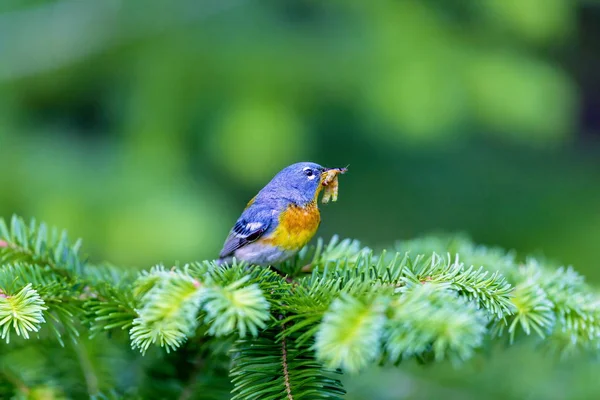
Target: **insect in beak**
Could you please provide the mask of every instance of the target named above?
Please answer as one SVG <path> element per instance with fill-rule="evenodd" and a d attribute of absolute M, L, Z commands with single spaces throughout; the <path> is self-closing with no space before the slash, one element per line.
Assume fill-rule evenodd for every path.
<path fill-rule="evenodd" d="M 338 175 L 343 174 L 347 171 L 347 167 L 345 168 L 327 168 L 322 172 L 321 177 L 321 185 L 325 187 L 324 194 L 322 200 L 323 203 L 327 203 L 330 199 L 335 202 L 338 196 Z"/>
<path fill-rule="evenodd" d="M 325 186 L 329 183 L 331 179 L 339 174 L 343 174 L 347 172 L 347 167 L 343 167 L 345 168 L 324 168 L 324 169 L 321 175 L 324 180 L 323 180 L 322 184 Z"/>

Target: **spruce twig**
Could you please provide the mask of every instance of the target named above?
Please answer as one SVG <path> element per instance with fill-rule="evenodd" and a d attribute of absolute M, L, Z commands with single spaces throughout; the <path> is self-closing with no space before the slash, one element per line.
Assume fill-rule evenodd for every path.
<path fill-rule="evenodd" d="M 63 344 L 65 334 L 72 339 L 89 396 L 105 396 L 104 370 L 77 340 L 80 334 L 87 334 L 94 340 L 104 340 L 108 334 L 113 342 L 156 355 L 155 346 L 174 352 L 199 333 L 210 337 L 211 348 L 198 352 L 185 382 L 178 382 L 176 396 L 184 400 L 192 397 L 200 387 L 200 373 L 208 350 L 231 355 L 230 379 L 234 399 L 337 399 L 345 393 L 333 373 L 355 373 L 382 363 L 396 364 L 411 359 L 433 362 L 447 360 L 457 365 L 466 362 L 496 338 L 514 343 L 533 335 L 549 349 L 564 357 L 583 352 L 594 356 L 600 353 L 600 296 L 571 268 L 555 268 L 533 259 L 519 261 L 511 252 L 475 245 L 463 237 L 449 238 L 430 237 L 402 243 L 378 254 L 360 245 L 358 241 L 334 237 L 328 244 L 321 240 L 276 270 L 240 264 L 225 266 L 206 261 L 170 268 L 158 265 L 135 276 L 117 268 L 92 266 L 80 258 L 80 242 L 70 246 L 65 234 L 51 233 L 44 224 L 26 224 L 15 216 L 9 225 L 0 220 L 0 333 L 8 342 L 8 354 L 41 341 Z M 9 373 L 3 379 L 24 395 L 31 390 L 26 381 Z M 58 380 L 69 394 L 68 378 L 62 375 Z M 133 360 L 134 351 L 124 355 Z"/>

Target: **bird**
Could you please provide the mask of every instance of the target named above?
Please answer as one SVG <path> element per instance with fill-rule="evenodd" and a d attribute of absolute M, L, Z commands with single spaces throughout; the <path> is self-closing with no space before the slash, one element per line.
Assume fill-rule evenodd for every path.
<path fill-rule="evenodd" d="M 347 168 L 327 168 L 312 162 L 299 162 L 286 167 L 274 176 L 270 182 L 251 199 L 229 233 L 217 260 L 217 265 L 230 264 L 234 259 L 258 266 L 274 266 L 283 262 L 292 257 L 311 240 L 317 231 L 321 221 L 320 213 L 317 202 L 320 193 L 324 186 L 330 184 L 330 190 L 334 191 L 333 199 L 337 199 L 337 174 L 345 173 Z"/>

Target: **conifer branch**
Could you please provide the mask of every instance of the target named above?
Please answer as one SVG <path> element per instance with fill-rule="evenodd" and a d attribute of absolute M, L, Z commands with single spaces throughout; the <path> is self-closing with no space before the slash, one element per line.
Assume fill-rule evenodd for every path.
<path fill-rule="evenodd" d="M 45 224 L 37 224 L 33 219 L 28 227 L 20 217 L 12 216 L 10 227 L 0 218 L 0 239 L 2 243 L 0 247 L 0 264 L 7 264 L 13 262 L 24 262 L 48 267 L 55 273 L 65 277 L 69 277 L 69 271 L 76 273 L 81 273 L 81 264 L 79 253 L 82 241 L 77 241 L 73 246 L 69 244 L 66 231 L 59 232 L 56 228 L 49 232 Z"/>
<path fill-rule="evenodd" d="M 284 335 L 281 340 L 282 354 L 283 374 L 287 397 L 288 400 L 294 400 L 292 394 L 291 390 L 290 377 L 288 367 L 288 357 L 287 344 L 287 340 Z M 285 330 L 285 324 L 282 324 L 282 329 Z"/>
<path fill-rule="evenodd" d="M 600 296 L 570 267 L 554 268 L 549 262 L 531 259 L 521 263 L 512 252 L 475 245 L 463 237 L 431 237 L 399 243 L 390 250 L 376 253 L 356 241 L 335 237 L 328 243 L 320 240 L 280 267 L 289 280 L 272 270 L 236 263 L 226 267 L 206 261 L 170 268 L 159 265 L 136 275 L 115 267 L 90 265 L 80 258 L 80 241 L 70 246 L 64 234 L 48 230 L 44 224 L 26 224 L 15 216 L 9 226 L 0 221 L 0 335 L 8 344 L 6 348 L 13 352 L 37 339 L 64 346 L 64 337 L 78 343 L 84 333 L 95 341 L 106 340 L 106 332 L 119 341 L 129 338 L 129 345 L 144 354 L 155 344 L 168 352 L 192 348 L 195 368 L 204 364 L 204 359 L 214 352 L 231 358 L 230 376 L 234 399 L 261 399 L 340 398 L 344 392 L 334 374 L 344 372 L 355 373 L 373 365 L 384 363 L 396 364 L 409 359 L 464 363 L 496 337 L 505 338 L 509 344 L 532 336 L 546 348 L 565 357 L 582 352 L 596 356 L 600 351 Z M 94 380 L 102 369 L 90 352 L 81 352 L 80 361 L 89 394 L 101 395 L 107 383 Z M 199 382 L 195 372 L 186 377 L 175 396 L 188 397 Z M 194 345 L 200 339 L 207 347 Z"/>
<path fill-rule="evenodd" d="M 78 343 L 73 346 L 79 362 L 86 385 L 87 392 L 90 397 L 96 396 L 99 391 L 98 386 L 98 380 L 92 364 L 86 351 L 81 344 Z"/>
<path fill-rule="evenodd" d="M 234 357 L 230 376 L 234 386 L 232 400 L 239 400 L 279 400 L 283 398 L 289 399 L 290 392 L 297 399 L 307 398 L 316 399 L 340 399 L 344 392 L 339 381 L 328 376 L 335 372 L 324 368 L 316 361 L 309 344 L 298 346 L 292 346 L 286 345 L 295 338 L 289 335 L 286 340 L 285 364 L 283 360 L 282 343 L 276 339 L 277 333 L 275 328 L 263 332 L 259 338 L 253 339 L 240 339 L 232 350 Z"/>
<path fill-rule="evenodd" d="M 11 372 L 5 369 L 1 369 L 3 370 L 0 370 L 0 374 L 7 380 L 14 385 L 16 389 L 24 395 L 27 396 L 30 394 L 30 388 L 21 380 Z"/>

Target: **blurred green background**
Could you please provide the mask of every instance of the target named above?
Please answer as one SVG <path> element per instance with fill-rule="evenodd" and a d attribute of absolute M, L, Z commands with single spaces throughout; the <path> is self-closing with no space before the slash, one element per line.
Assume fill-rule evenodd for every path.
<path fill-rule="evenodd" d="M 600 2 L 591 0 L 398 0 L 394 1 L 158 0 L 1 0 L 0 5 L 0 217 L 16 213 L 68 229 L 72 237 L 83 237 L 91 258 L 134 268 L 215 257 L 226 235 L 244 205 L 282 166 L 307 159 L 329 166 L 350 166 L 350 172 L 340 179 L 340 201 L 324 207 L 320 235 L 354 237 L 374 248 L 434 231 L 465 232 L 478 242 L 516 249 L 520 254 L 535 253 L 572 264 L 594 282 L 600 283 L 598 252 L 600 239 Z M 481 398 L 563 399 L 600 397 L 600 389 L 591 376 L 600 369 L 581 361 L 565 367 L 519 348 L 458 372 L 445 366 L 376 372 L 350 382 L 356 399 Z"/>

